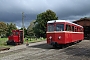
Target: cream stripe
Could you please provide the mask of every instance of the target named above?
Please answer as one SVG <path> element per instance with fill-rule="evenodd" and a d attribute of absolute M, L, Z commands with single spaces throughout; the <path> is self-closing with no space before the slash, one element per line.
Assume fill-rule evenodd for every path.
<path fill-rule="evenodd" d="M 78 32 L 66 31 L 55 31 L 51 32 L 45 32 L 48 33 L 82 33 L 83 35 L 83 32 Z"/>

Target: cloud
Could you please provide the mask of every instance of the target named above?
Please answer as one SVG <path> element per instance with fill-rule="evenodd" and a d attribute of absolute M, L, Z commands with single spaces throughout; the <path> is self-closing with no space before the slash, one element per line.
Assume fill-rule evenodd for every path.
<path fill-rule="evenodd" d="M 21 27 L 17 26 L 16 26 L 19 30 Z"/>
<path fill-rule="evenodd" d="M 31 21 L 36 19 L 36 17 L 38 14 L 43 12 L 47 10 L 48 9 L 50 9 L 56 13 L 59 18 L 59 19 L 70 20 L 75 20 L 85 17 L 90 17 L 90 6 L 89 8 L 90 4 L 90 0 L 0 0 L 0 21 L 8 22 L 12 22 L 16 23 L 17 26 L 21 27 L 22 23 L 21 25 L 22 21 L 21 23 L 22 19 L 22 12 L 24 12 L 25 17 L 24 19 L 26 28 L 30 23 Z"/>
<path fill-rule="evenodd" d="M 84 0 L 83 2 L 82 0 L 73 0 L 71 1 L 71 0 L 66 1 L 63 4 L 61 4 L 63 6 L 57 7 L 57 12 L 59 12 L 57 13 L 59 15 L 59 18 L 64 18 L 67 19 L 67 18 L 69 19 L 68 17 L 72 16 L 77 17 L 77 16 L 84 16 L 84 15 L 89 15 L 90 16 L 89 12 L 90 13 L 90 8 L 89 8 L 89 5 L 90 5 L 89 3 L 90 1 L 89 0 Z M 74 19 L 72 18 L 72 19 Z M 66 18 L 67 17 L 67 18 Z"/>

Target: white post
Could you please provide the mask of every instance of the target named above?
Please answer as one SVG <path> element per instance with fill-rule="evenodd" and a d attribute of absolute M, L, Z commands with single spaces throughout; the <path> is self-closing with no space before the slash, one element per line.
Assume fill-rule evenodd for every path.
<path fill-rule="evenodd" d="M 22 22 L 23 34 L 23 42 L 24 40 L 24 12 L 22 12 Z"/>

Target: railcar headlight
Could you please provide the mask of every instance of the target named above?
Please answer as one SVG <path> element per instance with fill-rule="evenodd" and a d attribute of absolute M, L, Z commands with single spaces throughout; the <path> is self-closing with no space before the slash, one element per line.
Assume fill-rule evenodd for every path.
<path fill-rule="evenodd" d="M 61 39 L 61 36 L 59 36 L 58 39 Z"/>
<path fill-rule="evenodd" d="M 51 41 L 52 37 L 52 36 L 50 36 L 49 38 Z"/>

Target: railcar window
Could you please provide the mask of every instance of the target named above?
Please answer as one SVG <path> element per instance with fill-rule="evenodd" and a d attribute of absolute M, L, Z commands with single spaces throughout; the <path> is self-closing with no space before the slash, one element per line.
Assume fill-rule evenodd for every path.
<path fill-rule="evenodd" d="M 77 32 L 80 32 L 78 30 L 78 26 L 77 28 Z"/>
<path fill-rule="evenodd" d="M 75 32 L 77 32 L 77 27 L 75 27 Z"/>
<path fill-rule="evenodd" d="M 54 31 L 54 25 L 49 25 L 48 28 L 47 32 L 48 31 L 49 32 Z"/>
<path fill-rule="evenodd" d="M 18 35 L 18 32 L 16 32 L 15 35 Z"/>
<path fill-rule="evenodd" d="M 84 29 L 80 28 L 80 32 L 84 31 L 82 30 Z"/>
<path fill-rule="evenodd" d="M 13 35 L 15 35 L 15 32 L 13 32 Z"/>
<path fill-rule="evenodd" d="M 64 31 L 64 24 L 56 24 L 56 31 Z"/>
<path fill-rule="evenodd" d="M 72 26 L 72 30 L 74 33 L 74 26 Z"/>
<path fill-rule="evenodd" d="M 79 28 L 77 26 L 77 32 L 79 32 Z"/>
<path fill-rule="evenodd" d="M 71 26 L 70 25 L 66 25 L 66 31 L 71 31 Z"/>

